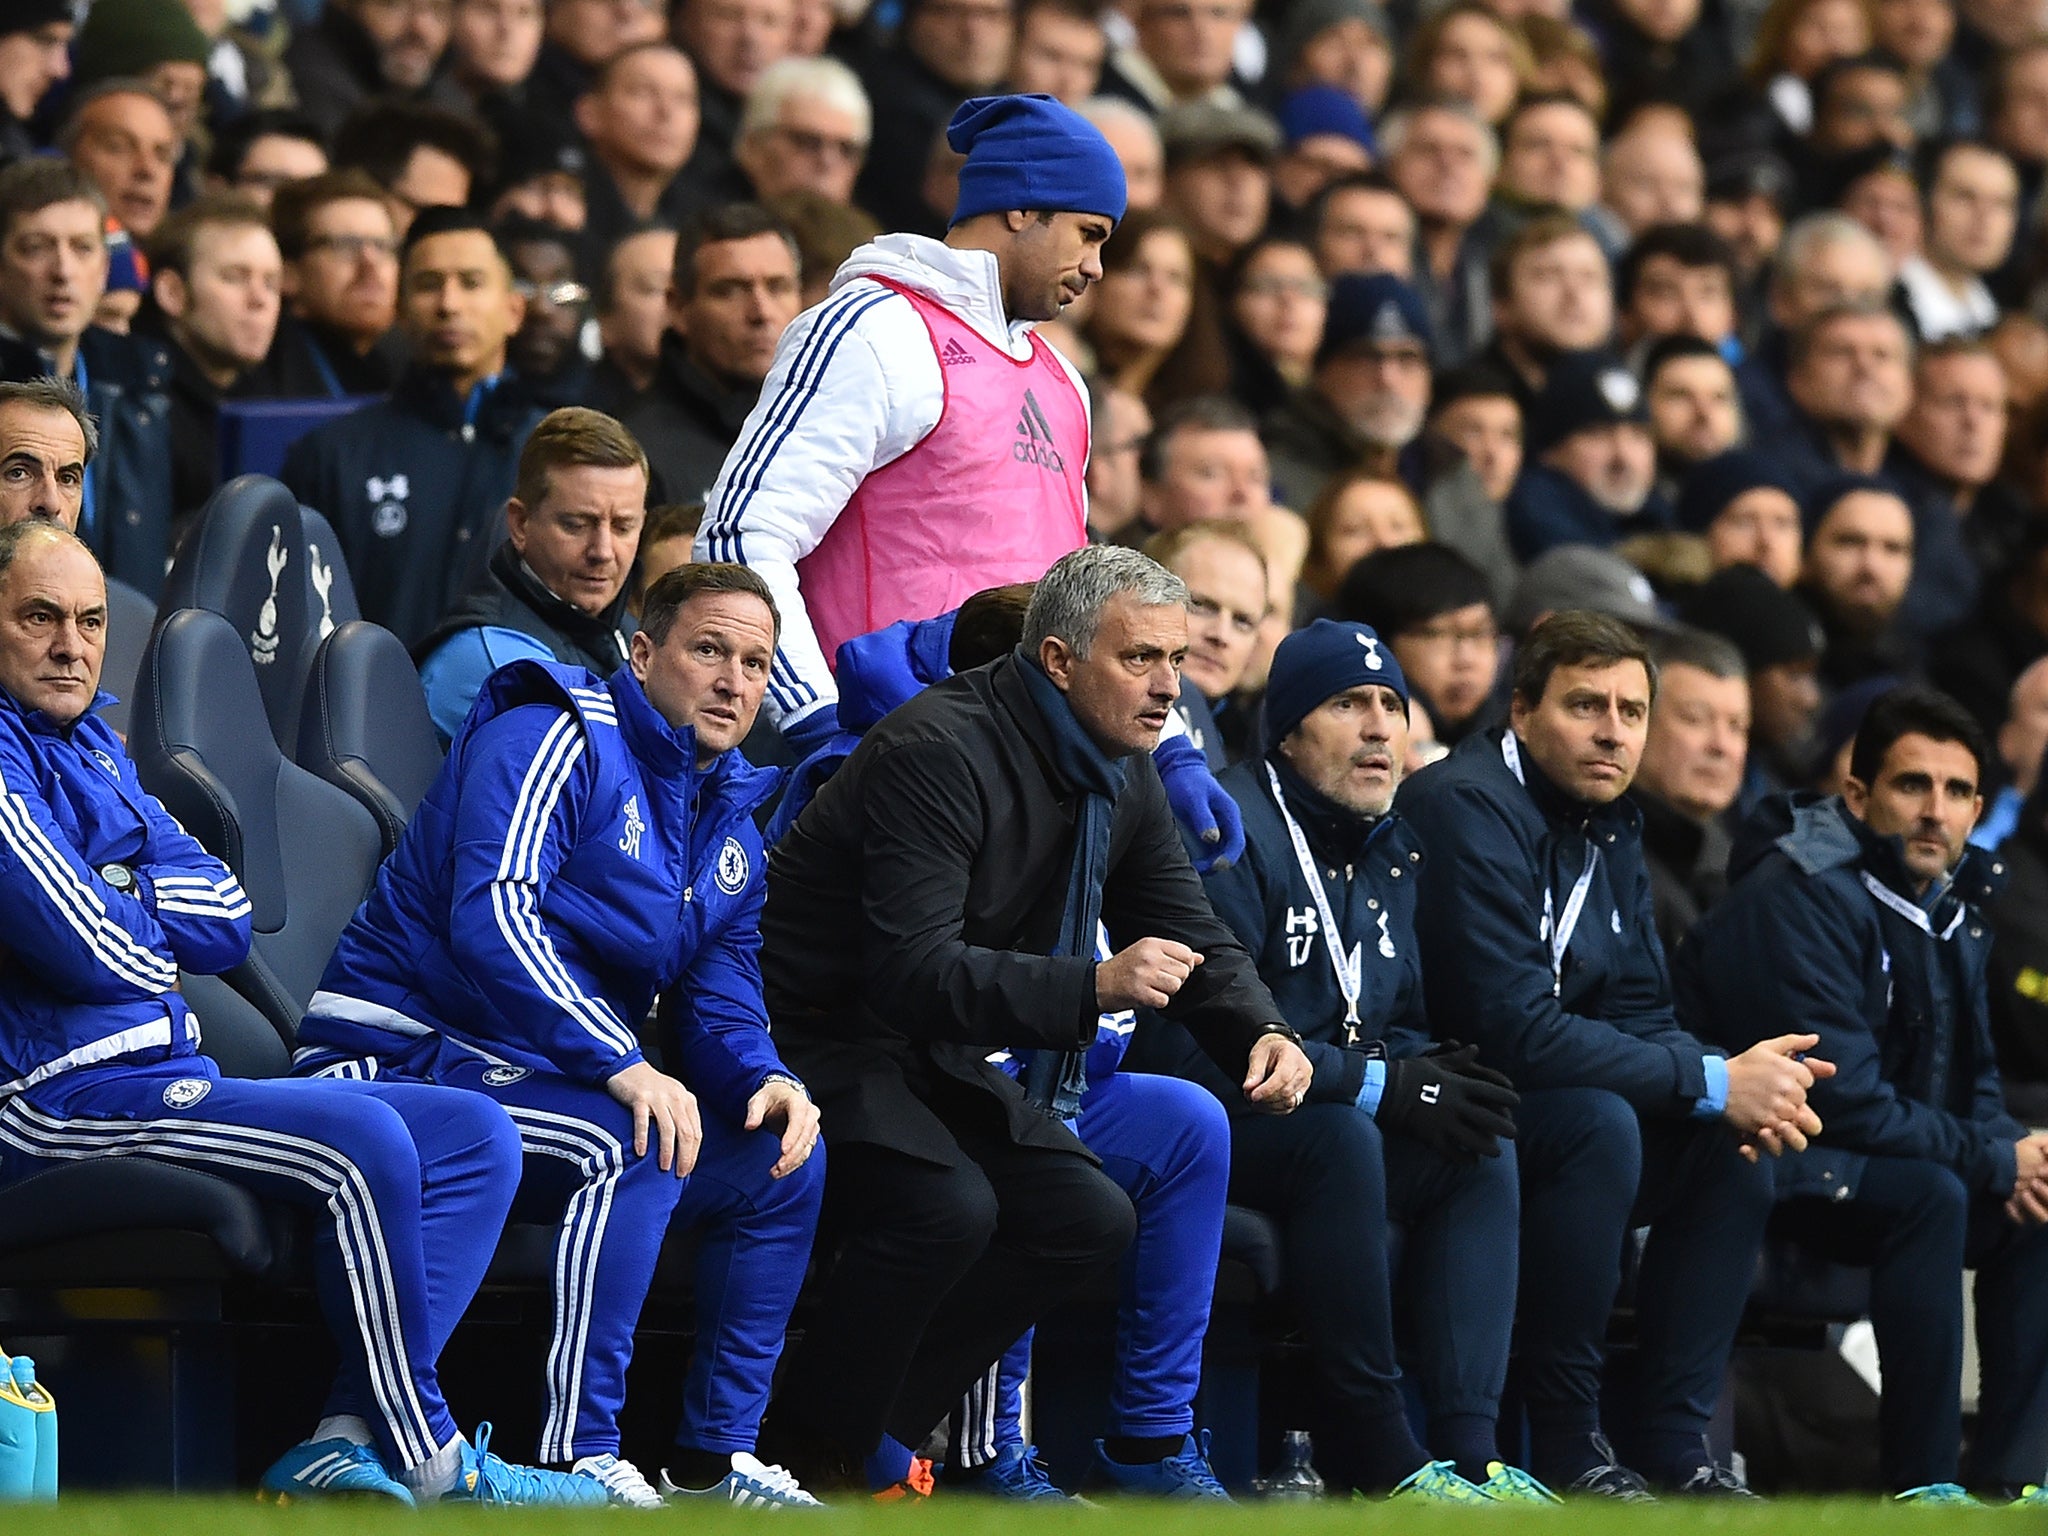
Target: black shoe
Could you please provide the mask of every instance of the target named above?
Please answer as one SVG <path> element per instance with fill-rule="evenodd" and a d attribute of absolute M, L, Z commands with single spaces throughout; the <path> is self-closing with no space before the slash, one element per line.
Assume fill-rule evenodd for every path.
<path fill-rule="evenodd" d="M 1644 1478 L 1620 1463 L 1610 1443 L 1604 1435 L 1593 1434 L 1590 1445 L 1602 1460 L 1558 1491 L 1567 1495 L 1587 1495 L 1628 1503 L 1657 1502 Z"/>
<path fill-rule="evenodd" d="M 1696 1469 L 1691 1476 L 1671 1490 L 1676 1496 L 1718 1498 L 1765 1502 L 1760 1495 L 1754 1493 L 1732 1469 L 1710 1461 Z"/>

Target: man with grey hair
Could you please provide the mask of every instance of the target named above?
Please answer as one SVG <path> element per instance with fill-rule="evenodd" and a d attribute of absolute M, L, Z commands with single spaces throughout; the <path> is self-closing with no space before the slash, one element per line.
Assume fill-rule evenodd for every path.
<path fill-rule="evenodd" d="M 25 381 L 0 383 L 0 528 L 35 518 L 56 522 L 75 534 L 80 519 L 86 471 L 98 448 L 98 430 L 80 390 L 70 381 L 47 377 Z"/>
<path fill-rule="evenodd" d="M 1307 1095 L 1312 1069 L 1241 944 L 1214 916 L 1185 854 L 1150 754 L 1178 692 L 1187 636 L 1185 584 L 1136 551 L 1101 545 L 1063 556 L 1037 584 L 1016 652 L 930 687 L 873 727 L 776 846 L 763 921 L 762 967 L 777 1041 L 835 1128 L 823 1221 L 846 1242 L 770 1417 L 773 1453 L 811 1486 L 844 1487 L 867 1480 L 887 1486 L 913 1475 L 908 1453 L 1024 1329 L 1113 1263 L 1133 1233 L 1132 1204 L 1067 1127 L 1087 1083 L 1083 1060 L 1102 1012 L 1143 1007 L 1190 1031 L 1254 1110 L 1286 1114 Z M 1001 1049 L 1030 1053 L 1014 1080 L 986 1058 Z M 1095 962 L 1098 923 L 1108 931 L 1112 956 Z"/>
<path fill-rule="evenodd" d="M 872 107 L 857 74 L 835 58 L 785 58 L 767 67 L 745 99 L 732 156 L 758 201 L 767 202 L 795 191 L 812 191 L 845 207 L 852 204 L 854 184 L 864 162 L 872 132 Z"/>
<path fill-rule="evenodd" d="M 1896 278 L 1892 261 L 1875 237 L 1852 217 L 1833 209 L 1803 216 L 1786 231 L 1773 260 L 1767 293 L 1770 330 L 1759 346 L 1755 366 L 1740 371 L 1744 414 L 1757 441 L 1792 425 L 1795 413 L 1791 398 L 1783 386 L 1792 338 L 1828 309 L 1847 304 L 1883 305 Z"/>

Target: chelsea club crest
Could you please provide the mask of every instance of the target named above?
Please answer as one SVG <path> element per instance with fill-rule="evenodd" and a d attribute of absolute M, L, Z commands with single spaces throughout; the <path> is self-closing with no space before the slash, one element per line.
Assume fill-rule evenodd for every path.
<path fill-rule="evenodd" d="M 718 857 L 716 879 L 719 889 L 730 895 L 737 895 L 745 888 L 749 874 L 749 862 L 745 851 L 736 839 L 728 837 Z"/>
<path fill-rule="evenodd" d="M 212 1083 L 206 1078 L 181 1078 L 167 1085 L 162 1092 L 162 1100 L 167 1107 L 174 1109 L 184 1109 L 196 1104 L 210 1093 Z"/>

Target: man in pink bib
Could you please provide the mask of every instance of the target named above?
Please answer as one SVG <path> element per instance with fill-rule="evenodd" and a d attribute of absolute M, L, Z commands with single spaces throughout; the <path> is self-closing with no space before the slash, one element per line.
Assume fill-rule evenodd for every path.
<path fill-rule="evenodd" d="M 989 587 L 1036 580 L 1057 558 L 1086 544 L 1087 386 L 1068 362 L 1032 332 L 1101 278 L 1100 249 L 1125 211 L 1125 178 L 1115 154 L 1095 126 L 1048 96 L 1001 96 L 966 101 L 947 127 L 950 146 L 966 155 L 953 222 L 943 242 L 912 234 L 888 234 L 856 250 L 834 277 L 830 296 L 788 326 L 759 400 L 712 489 L 694 558 L 745 563 L 764 576 L 785 619 L 763 711 L 800 755 L 826 745 L 839 729 L 831 664 L 841 642 L 901 620 L 930 619 Z M 1232 806 L 1178 737 L 1156 757 L 1179 817 L 1207 861 L 1234 858 L 1242 837 Z"/>

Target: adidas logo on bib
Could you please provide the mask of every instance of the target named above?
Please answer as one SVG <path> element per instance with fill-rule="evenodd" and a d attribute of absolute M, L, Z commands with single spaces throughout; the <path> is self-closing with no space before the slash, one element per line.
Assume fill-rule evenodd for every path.
<path fill-rule="evenodd" d="M 1064 461 L 1054 444 L 1052 430 L 1032 391 L 1026 389 L 1013 444 L 1013 456 L 1019 463 L 1032 464 L 1056 474 L 1064 474 Z"/>

